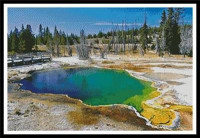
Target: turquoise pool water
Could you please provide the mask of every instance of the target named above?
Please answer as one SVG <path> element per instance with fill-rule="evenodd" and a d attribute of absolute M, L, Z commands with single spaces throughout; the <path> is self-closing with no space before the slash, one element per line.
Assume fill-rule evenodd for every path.
<path fill-rule="evenodd" d="M 62 94 L 66 94 L 73 98 L 81 99 L 85 103 L 91 105 L 101 105 L 116 104 L 120 104 L 127 100 L 127 99 L 136 95 L 142 95 L 143 88 L 145 87 L 141 80 L 139 80 L 131 76 L 125 71 L 111 70 L 107 69 L 93 68 L 74 68 L 70 69 L 65 69 L 67 70 L 62 69 L 47 71 L 34 72 L 31 77 L 18 81 L 23 84 L 21 88 L 23 89 L 30 90 L 36 93 L 47 93 Z"/>

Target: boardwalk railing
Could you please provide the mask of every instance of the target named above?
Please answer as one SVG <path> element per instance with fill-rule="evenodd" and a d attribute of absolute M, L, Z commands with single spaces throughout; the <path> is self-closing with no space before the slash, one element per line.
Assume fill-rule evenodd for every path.
<path fill-rule="evenodd" d="M 51 54 L 48 52 L 35 52 L 37 53 L 33 53 L 19 54 L 13 55 L 8 56 L 7 62 L 8 64 L 8 66 L 26 65 L 29 64 L 40 63 L 47 62 L 52 60 Z"/>

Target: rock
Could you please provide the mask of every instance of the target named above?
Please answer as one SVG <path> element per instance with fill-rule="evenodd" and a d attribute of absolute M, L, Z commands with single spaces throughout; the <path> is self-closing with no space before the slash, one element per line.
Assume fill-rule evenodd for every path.
<path fill-rule="evenodd" d="M 20 109 L 16 109 L 15 114 L 19 115 L 18 116 L 23 114 L 21 113 Z"/>
<path fill-rule="evenodd" d="M 24 117 L 28 117 L 28 114 L 25 114 Z"/>
<path fill-rule="evenodd" d="M 107 124 L 105 125 L 110 126 L 112 125 L 107 123 Z"/>

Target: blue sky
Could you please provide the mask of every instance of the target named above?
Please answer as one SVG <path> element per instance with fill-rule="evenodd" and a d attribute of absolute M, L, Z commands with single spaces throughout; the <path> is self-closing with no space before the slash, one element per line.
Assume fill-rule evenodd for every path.
<path fill-rule="evenodd" d="M 167 8 L 8 8 L 8 30 L 9 32 L 15 28 L 15 26 L 20 30 L 23 23 L 25 27 L 28 24 L 30 24 L 34 33 L 38 35 L 39 25 L 40 23 L 44 27 L 49 27 L 51 32 L 53 33 L 55 25 L 56 25 L 58 29 L 64 31 L 69 34 L 72 33 L 79 34 L 80 30 L 84 29 L 87 34 L 91 33 L 92 34 L 96 33 L 100 31 L 106 32 L 112 28 L 112 24 L 119 24 L 119 28 L 122 23 L 122 21 L 126 22 L 127 26 L 131 28 L 135 26 L 140 28 L 144 21 L 144 12 L 146 9 L 147 24 L 150 26 L 159 26 L 161 18 L 162 11 Z M 184 22 L 191 24 L 192 22 L 192 8 L 185 8 L 184 17 Z"/>

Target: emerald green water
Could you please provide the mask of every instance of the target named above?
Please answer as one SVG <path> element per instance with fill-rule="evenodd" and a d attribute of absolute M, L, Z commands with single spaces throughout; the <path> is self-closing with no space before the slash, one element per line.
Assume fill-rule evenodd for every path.
<path fill-rule="evenodd" d="M 125 102 L 131 97 L 138 95 L 143 95 L 145 89 L 150 87 L 150 85 L 129 75 L 129 73 L 125 71 L 111 70 L 107 69 L 91 68 L 75 68 L 71 69 L 63 69 L 48 71 L 37 72 L 33 73 L 31 77 L 18 81 L 23 84 L 22 89 L 30 90 L 36 93 L 47 93 L 62 94 L 66 94 L 74 98 L 81 99 L 85 103 L 91 105 L 99 105 L 120 104 L 124 103 L 126 104 L 130 104 Z"/>

